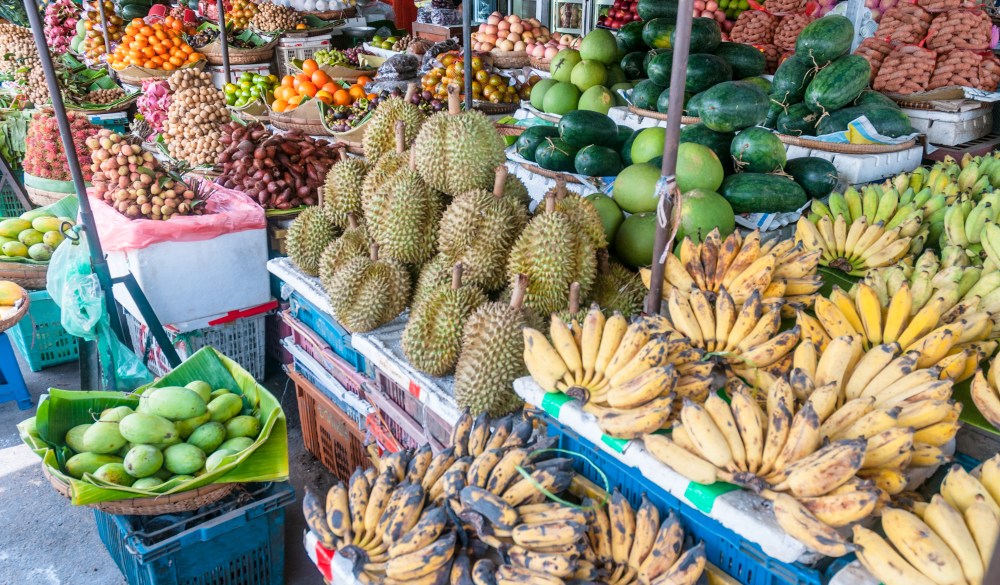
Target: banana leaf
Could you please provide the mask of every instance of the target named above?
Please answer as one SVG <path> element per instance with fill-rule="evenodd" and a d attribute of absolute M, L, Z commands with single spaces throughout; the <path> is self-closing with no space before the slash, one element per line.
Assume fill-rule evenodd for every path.
<path fill-rule="evenodd" d="M 207 347 L 197 352 L 166 376 L 132 393 L 101 391 L 73 391 L 50 389 L 48 396 L 40 403 L 35 417 L 17 425 L 22 439 L 37 454 L 53 475 L 70 485 L 73 505 L 78 505 L 178 493 L 212 484 L 248 482 L 285 481 L 288 477 L 288 455 L 286 418 L 277 399 L 236 363 L 213 348 Z M 181 386 L 196 380 L 203 380 L 216 389 L 225 388 L 244 397 L 244 414 L 255 414 L 262 423 L 262 428 L 253 445 L 238 453 L 226 457 L 217 469 L 189 480 L 173 480 L 147 490 L 138 489 L 106 483 L 86 473 L 82 480 L 72 478 L 63 471 L 65 462 L 71 454 L 64 441 L 65 433 L 74 426 L 94 421 L 105 408 L 124 405 L 135 408 L 141 394 L 149 388 L 169 386 Z"/>

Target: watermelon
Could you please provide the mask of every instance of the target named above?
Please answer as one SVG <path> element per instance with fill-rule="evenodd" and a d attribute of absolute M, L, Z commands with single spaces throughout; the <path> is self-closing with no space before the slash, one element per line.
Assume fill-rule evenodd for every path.
<path fill-rule="evenodd" d="M 755 77 L 747 77 L 740 80 L 756 85 L 761 88 L 764 92 L 770 94 L 772 85 L 771 81 L 762 77 L 757 76 Z"/>
<path fill-rule="evenodd" d="M 655 56 L 662 53 L 672 51 L 669 49 L 651 49 L 645 52 L 642 64 L 643 72 L 647 69 L 650 63 Z"/>
<path fill-rule="evenodd" d="M 867 117 L 877 131 L 886 136 L 897 137 L 914 133 L 906 114 L 901 109 L 878 106 L 873 107 L 867 106 L 856 106 L 835 111 L 822 118 L 817 127 L 817 135 L 846 131 L 849 123 L 863 115 Z"/>
<path fill-rule="evenodd" d="M 589 145 L 579 150 L 575 156 L 574 163 L 576 173 L 587 176 L 602 177 L 617 176 L 622 169 L 622 163 L 620 155 L 610 148 L 598 145 Z"/>
<path fill-rule="evenodd" d="M 804 103 L 813 111 L 823 113 L 840 109 L 855 100 L 868 85 L 871 70 L 867 59 L 859 55 L 846 55 L 837 59 L 817 73 L 807 87 L 804 97 Z"/>
<path fill-rule="evenodd" d="M 839 175 L 837 169 L 830 161 L 816 157 L 803 157 L 788 160 L 784 169 L 803 189 L 808 196 L 817 199 L 826 197 L 837 188 L 839 181 Z"/>
<path fill-rule="evenodd" d="M 730 174 L 733 169 L 733 162 L 730 152 L 730 146 L 736 134 L 729 132 L 716 132 L 701 123 L 684 126 L 680 132 L 680 143 L 691 142 L 700 144 L 709 148 L 715 153 L 722 163 L 726 174 Z"/>
<path fill-rule="evenodd" d="M 645 68 L 643 64 L 646 53 L 641 51 L 637 51 L 626 54 L 621 61 L 620 66 L 628 80 L 638 80 L 646 77 Z"/>
<path fill-rule="evenodd" d="M 649 48 L 643 40 L 642 33 L 645 23 L 641 21 L 634 21 L 626 24 L 620 28 L 617 34 L 617 44 L 621 51 L 628 53 L 647 50 Z"/>
<path fill-rule="evenodd" d="M 761 173 L 738 173 L 725 179 L 719 192 L 731 205 L 735 213 L 772 213 L 796 211 L 805 205 L 808 199 L 802 187 L 792 179 L 781 175 Z"/>
<path fill-rule="evenodd" d="M 767 96 L 758 86 L 744 82 L 735 81 L 721 83 L 708 90 L 702 100 L 699 115 L 703 123 L 711 129 L 720 132 L 730 132 L 760 124 L 767 115 L 770 104 Z"/>
<path fill-rule="evenodd" d="M 643 28 L 642 35 L 642 39 L 646 45 L 653 49 L 668 49 L 672 48 L 672 42 L 675 28 L 674 21 L 666 18 L 656 18 L 646 22 Z"/>
<path fill-rule="evenodd" d="M 800 31 L 795 43 L 795 54 L 816 67 L 820 67 L 849 52 L 854 38 L 854 27 L 850 19 L 844 16 L 836 15 L 828 15 L 810 23 Z"/>
<path fill-rule="evenodd" d="M 589 145 L 596 144 L 612 147 L 617 143 L 618 128 L 614 121 L 605 114 L 587 110 L 574 110 L 562 116 L 559 122 L 559 133 L 563 141 L 576 148 L 582 148 Z"/>
<path fill-rule="evenodd" d="M 646 79 L 638 82 L 633 89 L 630 98 L 634 106 L 641 109 L 651 110 L 655 111 L 658 98 L 666 87 L 657 84 L 650 80 Z"/>
<path fill-rule="evenodd" d="M 773 100 L 785 105 L 790 105 L 801 101 L 814 74 L 814 68 L 806 59 L 794 55 L 780 64 L 772 79 L 770 96 Z"/>
<path fill-rule="evenodd" d="M 770 131 L 764 128 L 755 126 L 745 129 L 738 134 L 731 143 L 730 152 L 737 169 L 743 172 L 758 173 L 765 173 L 782 171 L 786 161 L 786 153 L 784 145 L 779 138 Z"/>
<path fill-rule="evenodd" d="M 646 69 L 646 74 L 649 79 L 662 86 L 669 86 L 671 79 L 671 73 L 673 61 L 673 51 L 667 51 L 656 55 L 651 59 Z"/>
<path fill-rule="evenodd" d="M 699 115 L 702 100 L 706 92 L 702 92 L 691 96 L 686 103 L 686 110 L 689 116 L 698 117 Z"/>
<path fill-rule="evenodd" d="M 732 79 L 732 71 L 728 63 L 720 57 L 706 53 L 698 53 L 689 55 L 687 67 L 685 87 L 686 92 L 693 94 L 699 93 L 719 84 Z"/>
<path fill-rule="evenodd" d="M 814 136 L 816 132 L 816 125 L 820 118 L 820 114 L 812 111 L 803 103 L 798 103 L 790 106 L 778 116 L 775 128 L 778 133 L 791 136 Z"/>
<path fill-rule="evenodd" d="M 899 105 L 894 101 L 883 94 L 874 90 L 866 89 L 854 100 L 853 105 L 858 106 L 881 106 L 899 109 Z"/>
<path fill-rule="evenodd" d="M 578 149 L 570 145 L 558 138 L 546 138 L 537 148 L 535 154 L 535 161 L 541 168 L 558 172 L 575 172 L 575 159 Z"/>
<path fill-rule="evenodd" d="M 710 53 L 715 51 L 721 44 L 721 29 L 718 22 L 713 18 L 697 17 L 699 18 L 693 18 L 691 24 L 690 53 Z M 670 34 L 671 47 L 675 41 L 676 30 L 672 30 Z"/>
<path fill-rule="evenodd" d="M 639 0 L 636 7 L 637 13 L 642 20 L 646 21 L 657 18 L 665 18 L 672 21 L 676 19 L 678 12 L 678 2 L 675 0 Z"/>
<path fill-rule="evenodd" d="M 558 137 L 559 131 L 555 126 L 537 125 L 525 129 L 517 139 L 514 145 L 515 151 L 521 156 L 528 160 L 534 162 L 535 157 L 535 153 L 539 145 L 547 138 L 551 138 Z"/>
<path fill-rule="evenodd" d="M 620 152 L 626 142 L 632 137 L 634 132 L 632 128 L 622 125 L 618 125 L 618 130 L 616 139 L 613 142 L 612 148 L 619 152 Z"/>
<path fill-rule="evenodd" d="M 759 76 L 766 72 L 766 59 L 761 51 L 751 46 L 740 43 L 722 42 L 713 53 L 725 60 L 731 65 L 734 79 L 740 79 Z"/>
<path fill-rule="evenodd" d="M 619 152 L 624 164 L 627 166 L 633 164 L 633 161 L 631 157 L 631 149 L 637 136 L 641 133 L 642 129 L 637 129 L 632 131 L 630 135 L 623 144 L 620 149 Z"/>

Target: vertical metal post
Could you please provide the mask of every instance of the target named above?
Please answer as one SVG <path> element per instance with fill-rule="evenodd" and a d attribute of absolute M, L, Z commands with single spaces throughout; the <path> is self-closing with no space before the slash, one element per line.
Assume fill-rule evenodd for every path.
<path fill-rule="evenodd" d="M 232 82 L 230 69 L 230 65 L 228 49 L 228 42 L 225 18 L 225 13 L 224 0 L 217 0 L 218 18 L 220 29 L 220 41 L 224 75 L 225 80 L 223 86 L 228 83 Z"/>
<path fill-rule="evenodd" d="M 656 191 L 659 198 L 657 206 L 657 224 L 653 251 L 650 290 L 646 300 L 646 312 L 652 314 L 659 313 L 662 294 L 665 254 L 670 252 L 669 248 L 676 233 L 675 214 L 679 211 L 681 194 L 676 186 L 675 178 L 681 119 L 682 115 L 687 62 L 690 46 L 690 38 L 693 8 L 693 0 L 680 0 L 675 32 L 668 110 L 661 178 L 657 184 Z"/>
<path fill-rule="evenodd" d="M 55 116 L 59 127 L 64 150 L 73 181 L 79 200 L 81 219 L 88 237 L 92 268 L 104 292 L 104 299 L 113 332 L 119 339 L 123 339 L 122 329 L 112 292 L 112 285 L 110 273 L 97 233 L 96 226 L 87 193 L 86 186 L 73 140 L 70 127 L 52 60 L 47 48 L 43 27 L 35 0 L 22 0 L 24 4 L 46 79 Z"/>
<path fill-rule="evenodd" d="M 466 0 L 462 2 L 463 10 L 463 58 L 465 105 L 466 110 L 472 110 L 473 104 L 473 100 L 472 83 L 473 79 L 472 64 L 472 52 L 471 25 L 473 9 L 473 0 Z"/>
<path fill-rule="evenodd" d="M 104 4 L 104 0 L 94 0 L 98 7 L 101 22 L 102 32 L 105 45 L 104 57 L 107 70 L 109 75 L 113 75 L 109 59 L 108 58 L 112 50 L 111 46 L 106 15 Z M 32 22 L 33 30 L 35 25 Z"/>

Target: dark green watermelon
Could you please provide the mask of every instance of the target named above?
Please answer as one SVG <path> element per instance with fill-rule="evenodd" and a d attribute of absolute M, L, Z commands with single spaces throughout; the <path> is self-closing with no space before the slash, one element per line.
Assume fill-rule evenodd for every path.
<path fill-rule="evenodd" d="M 561 139 L 557 138 L 546 138 L 537 148 L 535 154 L 535 161 L 541 168 L 558 172 L 575 172 L 575 159 L 578 149 L 568 144 Z"/>
<path fill-rule="evenodd" d="M 724 59 L 715 55 L 706 53 L 696 53 L 689 55 L 686 74 L 685 90 L 689 93 L 694 94 L 702 92 L 723 82 L 730 81 L 732 77 L 732 69 Z"/>
<path fill-rule="evenodd" d="M 715 51 L 721 44 L 721 29 L 718 22 L 713 18 L 698 17 L 693 19 L 691 24 L 690 53 L 710 53 Z M 670 46 L 672 47 L 675 40 L 676 30 L 670 31 Z"/>
<path fill-rule="evenodd" d="M 850 19 L 844 16 L 836 15 L 828 15 L 810 23 L 800 31 L 795 43 L 795 55 L 800 56 L 815 67 L 821 67 L 843 55 L 849 51 L 854 38 L 854 26 Z"/>
<path fill-rule="evenodd" d="M 767 63 L 763 53 L 754 47 L 740 43 L 722 42 L 714 52 L 717 56 L 721 57 L 729 63 L 733 72 L 733 79 L 740 79 L 759 76 L 765 72 Z"/>
<path fill-rule="evenodd" d="M 678 2 L 675 0 L 639 0 L 636 7 L 637 13 L 642 20 L 650 20 L 656 18 L 666 18 L 672 20 L 676 19 L 678 12 Z"/>
<path fill-rule="evenodd" d="M 621 61 L 620 66 L 628 80 L 633 81 L 647 77 L 645 72 L 644 61 L 646 56 L 646 52 L 640 51 L 636 51 L 626 54 Z"/>
<path fill-rule="evenodd" d="M 808 196 L 817 199 L 827 197 L 838 186 L 839 176 L 837 169 L 830 161 L 816 157 L 802 157 L 788 160 L 785 166 L 785 172 L 791 175 L 796 182 L 801 186 Z"/>
<path fill-rule="evenodd" d="M 655 111 L 657 102 L 661 93 L 666 88 L 657 84 L 650 80 L 646 79 L 638 82 L 633 89 L 631 95 L 631 100 L 634 106 L 641 109 L 651 110 Z"/>
<path fill-rule="evenodd" d="M 645 53 L 643 61 L 643 69 L 644 71 L 648 68 L 650 63 L 655 56 L 661 54 L 665 52 L 670 52 L 670 49 L 651 49 Z"/>
<path fill-rule="evenodd" d="M 744 172 L 757 173 L 765 173 L 778 172 L 782 170 L 786 161 L 786 155 L 785 146 L 778 137 L 769 130 L 755 125 L 738 133 L 731 144 L 730 152 L 737 170 Z"/>
<path fill-rule="evenodd" d="M 729 132 L 717 132 L 710 129 L 702 123 L 684 126 L 680 132 L 680 142 L 694 142 L 707 147 L 715 153 L 723 164 L 723 168 L 727 174 L 733 172 L 733 162 L 730 152 L 730 146 L 736 134 Z"/>
<path fill-rule="evenodd" d="M 671 73 L 673 61 L 673 51 L 668 51 L 655 55 L 650 61 L 646 69 L 647 77 L 659 85 L 668 86 L 671 81 Z"/>
<path fill-rule="evenodd" d="M 612 142 L 608 142 L 608 146 L 619 152 L 620 152 L 626 142 L 633 136 L 634 130 L 628 126 L 618 125 L 618 130 L 616 139 Z"/>
<path fill-rule="evenodd" d="M 674 19 L 660 18 L 656 18 L 645 22 L 642 33 L 642 39 L 648 47 L 655 49 L 671 49 L 674 34 L 675 24 Z"/>
<path fill-rule="evenodd" d="M 641 133 L 642 129 L 633 130 L 631 134 L 622 146 L 619 152 L 625 166 L 630 166 L 633 162 L 631 156 L 631 148 L 633 143 L 637 136 Z"/>
<path fill-rule="evenodd" d="M 642 34 L 645 24 L 641 21 L 634 21 L 626 24 L 620 28 L 617 34 L 616 40 L 620 50 L 627 54 L 636 51 L 643 51 L 649 48 L 647 44 L 643 41 Z"/>
<path fill-rule="evenodd" d="M 686 107 L 689 116 L 698 117 L 701 105 L 705 92 L 701 92 L 693 95 L 687 100 Z"/>
<path fill-rule="evenodd" d="M 574 160 L 574 165 L 576 173 L 587 176 L 602 177 L 617 176 L 623 168 L 620 155 L 612 149 L 597 145 L 591 145 L 578 150 Z"/>
<path fill-rule="evenodd" d="M 820 114 L 813 111 L 804 103 L 798 103 L 790 106 L 778 116 L 775 128 L 778 133 L 793 136 L 814 136 L 816 131 L 816 125 L 820 118 Z"/>
<path fill-rule="evenodd" d="M 665 114 L 668 112 L 669 98 L 670 88 L 666 88 L 660 95 L 657 101 L 656 108 L 658 112 Z M 684 101 L 685 113 L 689 95 L 685 93 L 684 96 Z"/>
<path fill-rule="evenodd" d="M 535 153 L 538 147 L 545 139 L 559 136 L 559 131 L 557 127 L 545 125 L 537 125 L 525 129 L 517 139 L 514 144 L 515 150 L 518 154 L 526 159 L 534 162 L 535 158 Z"/>

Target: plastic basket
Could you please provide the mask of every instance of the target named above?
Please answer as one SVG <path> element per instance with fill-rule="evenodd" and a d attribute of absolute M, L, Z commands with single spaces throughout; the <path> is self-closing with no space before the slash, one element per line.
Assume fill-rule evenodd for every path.
<path fill-rule="evenodd" d="M 325 314 L 299 294 L 293 292 L 289 298 L 291 315 L 317 334 L 320 338 L 328 344 L 335 354 L 342 358 L 358 372 L 365 373 L 366 369 L 366 359 L 351 346 L 351 333 L 330 316 Z"/>
<path fill-rule="evenodd" d="M 237 490 L 235 498 L 229 497 L 192 515 L 163 516 L 155 517 L 159 527 L 142 527 L 143 517 L 114 515 L 95 510 L 95 518 L 100 538 L 130 585 L 282 585 L 284 581 L 285 506 L 295 500 L 294 488 L 287 482 L 249 485 L 246 491 Z"/>
<path fill-rule="evenodd" d="M 346 389 L 361 399 L 365 399 L 363 385 L 368 379 L 362 374 L 358 372 L 342 358 L 333 353 L 332 349 L 313 331 L 300 321 L 291 316 L 290 312 L 285 311 L 281 315 L 284 325 L 288 332 L 283 337 L 291 336 L 295 344 L 304 350 L 313 358 Z"/>
<path fill-rule="evenodd" d="M 559 436 L 559 448 L 577 453 L 590 460 L 592 465 L 577 457 L 577 472 L 601 486 L 605 479 L 598 474 L 598 469 L 606 475 L 609 485 L 618 487 L 633 506 L 638 507 L 644 493 L 660 510 L 669 509 L 677 512 L 687 534 L 705 543 L 707 560 L 738 581 L 747 585 L 821 585 L 829 580 L 823 573 L 832 563 L 832 559 L 825 559 L 817 569 L 797 563 L 782 563 L 771 558 L 758 547 L 746 541 L 711 518 L 680 501 L 637 471 L 620 462 L 551 417 L 545 416 L 549 436 Z"/>
<path fill-rule="evenodd" d="M 179 334 L 167 332 L 180 358 L 185 359 L 203 347 L 211 346 L 238 363 L 259 381 L 265 378 L 266 337 L 265 314 L 259 314 L 236 319 L 232 321 Z M 172 369 L 159 346 L 150 334 L 148 327 L 127 311 L 124 312 L 134 352 L 144 361 L 151 372 L 158 376 L 164 375 Z"/>
<path fill-rule="evenodd" d="M 126 134 L 129 129 L 128 112 L 116 112 L 118 113 L 98 114 L 88 115 L 88 119 L 91 124 L 108 129 L 115 133 L 122 134 Z"/>
<path fill-rule="evenodd" d="M 266 316 L 266 355 L 269 359 L 273 360 L 281 365 L 287 365 L 292 363 L 292 357 L 282 345 L 281 340 L 289 336 L 292 332 L 290 328 L 281 317 L 280 311 L 287 309 L 287 303 L 283 303 L 279 309 L 279 313 Z"/>
<path fill-rule="evenodd" d="M 26 211 L 25 207 L 17 197 L 14 186 L 10 184 L 2 174 L 0 174 L 0 217 L 14 217 L 18 216 Z M 23 170 L 14 170 L 13 173 L 18 182 L 23 181 Z"/>
<path fill-rule="evenodd" d="M 342 481 L 348 482 L 355 469 L 359 467 L 365 468 L 373 466 L 364 447 L 364 435 L 355 422 L 350 419 L 333 403 L 329 397 L 295 370 L 289 370 L 288 375 L 295 385 L 298 407 L 301 420 L 303 440 L 306 449 L 319 459 L 321 463 Z"/>
<path fill-rule="evenodd" d="M 318 362 L 306 353 L 304 349 L 300 347 L 288 338 L 282 342 L 292 355 L 294 370 L 327 396 L 335 406 L 357 425 L 359 429 L 363 429 L 365 416 L 372 411 L 371 405 L 362 398 L 358 399 L 351 393 Z"/>
<path fill-rule="evenodd" d="M 78 356 L 78 339 L 66 332 L 61 323 L 61 310 L 45 289 L 29 292 L 30 306 L 27 314 L 15 325 L 8 330 L 9 334 L 18 350 L 25 359 L 31 371 L 36 372 L 47 367 L 75 360 Z"/>
<path fill-rule="evenodd" d="M 420 420 L 423 414 L 424 408 L 418 397 L 414 395 L 406 389 L 401 386 L 375 366 L 375 385 L 385 396 L 398 406 L 411 417 L 416 420 Z"/>
<path fill-rule="evenodd" d="M 330 48 L 331 44 L 329 39 L 304 41 L 288 39 L 282 39 L 275 48 L 275 59 L 279 78 L 295 73 L 291 66 L 291 61 L 296 60 L 304 60 L 312 58 L 317 51 Z"/>

